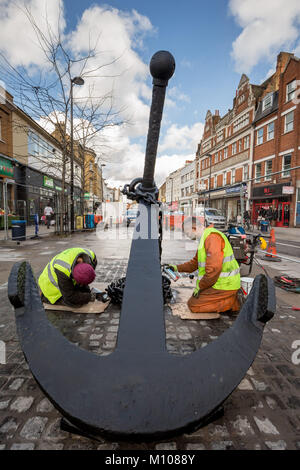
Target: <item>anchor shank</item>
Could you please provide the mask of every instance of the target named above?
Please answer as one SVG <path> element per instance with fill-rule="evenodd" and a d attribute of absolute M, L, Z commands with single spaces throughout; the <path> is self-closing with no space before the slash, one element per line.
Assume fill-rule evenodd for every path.
<path fill-rule="evenodd" d="M 157 209 L 152 205 L 147 205 L 144 203 L 140 203 L 131 249 L 126 279 L 117 343 L 117 349 L 145 352 L 153 351 L 157 352 L 165 350 L 165 330 L 163 306 L 162 277 L 160 264 Z"/>

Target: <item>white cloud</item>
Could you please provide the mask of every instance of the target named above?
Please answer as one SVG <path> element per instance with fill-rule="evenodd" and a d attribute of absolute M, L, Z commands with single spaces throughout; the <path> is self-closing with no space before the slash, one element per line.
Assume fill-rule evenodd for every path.
<path fill-rule="evenodd" d="M 38 23 L 39 27 L 45 36 L 48 37 L 48 32 L 47 25 L 49 23 L 52 33 L 56 34 L 58 30 L 62 31 L 65 27 L 65 22 L 63 14 L 63 0 L 21 0 L 18 2 L 13 2 L 9 0 L 0 0 L 0 48 L 2 52 L 13 66 L 18 66 L 22 65 L 26 67 L 35 66 L 45 66 L 45 57 L 37 41 L 36 35 L 31 25 L 29 20 L 24 13 L 24 8 L 28 9 L 34 18 L 38 18 Z"/>
<path fill-rule="evenodd" d="M 108 6 L 94 5 L 84 11 L 73 31 L 67 31 L 62 0 L 25 0 L 25 5 L 30 8 L 36 21 L 46 34 L 46 15 L 54 31 L 58 23 L 67 49 L 79 58 L 89 50 L 90 46 L 95 48 L 96 55 L 89 62 L 89 73 L 84 76 L 85 85 L 74 89 L 75 100 L 86 96 L 91 87 L 95 96 L 102 96 L 113 91 L 114 103 L 121 112 L 122 119 L 131 121 L 128 125 L 109 128 L 95 137 L 95 149 L 106 164 L 104 175 L 111 185 L 123 185 L 135 178 L 143 175 L 145 152 L 144 140 L 147 135 L 152 91 L 148 64 L 144 63 L 138 52 L 144 45 L 145 37 L 155 33 L 155 29 L 148 18 L 134 10 L 125 12 Z M 43 70 L 46 66 L 43 54 L 38 46 L 36 37 L 23 13 L 10 0 L 0 0 L 0 49 L 14 66 L 24 66 L 28 72 L 33 72 L 32 66 Z M 165 112 L 162 125 L 161 140 L 156 164 L 155 179 L 159 186 L 168 174 L 183 165 L 185 161 L 194 159 L 196 150 L 203 131 L 203 124 L 199 123 L 181 127 L 171 121 L 171 116 Z M 180 85 L 168 88 L 165 107 L 169 109 L 183 103 L 189 103 L 191 99 L 180 89 Z M 71 73 L 80 74 L 80 69 L 75 66 Z M 90 72 L 99 68 L 103 64 L 111 64 L 93 73 Z M 40 123 L 46 126 L 47 120 L 41 118 Z"/>
<path fill-rule="evenodd" d="M 196 122 L 192 127 L 186 126 L 180 127 L 176 124 L 172 124 L 167 130 L 166 134 L 161 143 L 159 147 L 159 151 L 162 152 L 166 151 L 167 149 L 171 150 L 175 150 L 177 152 L 184 152 L 188 153 L 192 151 L 196 152 L 197 146 L 201 139 L 203 132 L 204 126 L 201 122 Z"/>
<path fill-rule="evenodd" d="M 230 0 L 229 5 L 229 9 L 242 31 L 232 45 L 232 56 L 235 62 L 235 68 L 238 73 L 249 73 L 253 67 L 263 60 L 270 62 L 274 62 L 274 56 L 282 50 L 286 49 L 290 50 L 296 47 L 300 49 L 299 37 L 300 11 L 300 4 L 299 0 L 263 0 Z"/>

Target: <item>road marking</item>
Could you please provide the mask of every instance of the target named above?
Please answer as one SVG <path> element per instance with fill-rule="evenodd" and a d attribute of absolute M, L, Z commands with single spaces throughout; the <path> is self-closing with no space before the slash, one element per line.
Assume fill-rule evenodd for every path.
<path fill-rule="evenodd" d="M 289 247 L 294 247 L 300 249 L 300 245 L 297 246 L 293 245 L 286 244 L 284 243 L 276 242 L 277 245 L 281 245 Z"/>

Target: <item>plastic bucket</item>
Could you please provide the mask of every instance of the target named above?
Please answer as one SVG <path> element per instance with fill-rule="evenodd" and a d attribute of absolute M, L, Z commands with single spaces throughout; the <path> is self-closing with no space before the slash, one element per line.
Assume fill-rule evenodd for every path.
<path fill-rule="evenodd" d="M 245 277 L 241 277 L 241 286 L 242 288 L 245 292 L 248 295 L 250 292 L 251 291 L 254 280 L 253 278 Z"/>

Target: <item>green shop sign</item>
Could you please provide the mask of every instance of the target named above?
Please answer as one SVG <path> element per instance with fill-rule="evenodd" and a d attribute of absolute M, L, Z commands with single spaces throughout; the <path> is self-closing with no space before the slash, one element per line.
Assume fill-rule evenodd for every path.
<path fill-rule="evenodd" d="M 54 183 L 53 179 L 50 178 L 46 176 L 44 176 L 43 183 L 44 186 L 50 188 L 54 188 Z"/>
<path fill-rule="evenodd" d="M 12 177 L 14 173 L 13 166 L 12 162 L 3 158 L 0 157 L 0 175 L 4 176 L 8 176 Z"/>
<path fill-rule="evenodd" d="M 90 199 L 90 193 L 85 193 L 84 195 L 84 199 Z"/>

